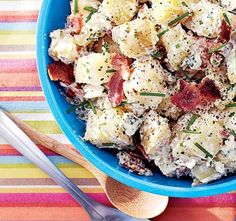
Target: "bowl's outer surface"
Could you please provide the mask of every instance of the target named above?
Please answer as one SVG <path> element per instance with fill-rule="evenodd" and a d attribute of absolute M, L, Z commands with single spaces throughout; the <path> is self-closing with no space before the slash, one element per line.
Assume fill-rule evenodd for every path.
<path fill-rule="evenodd" d="M 195 187 L 191 187 L 191 179 L 182 179 L 168 178 L 156 171 L 153 177 L 147 177 L 139 176 L 129 172 L 125 169 L 120 167 L 115 156 L 108 152 L 109 151 L 99 149 L 92 145 L 83 141 L 80 137 L 84 136 L 85 124 L 77 119 L 75 114 L 66 114 L 66 110 L 70 107 L 66 101 L 64 96 L 60 93 L 58 85 L 50 81 L 47 72 L 47 65 L 52 61 L 48 55 L 48 48 L 50 43 L 49 34 L 52 31 L 58 28 L 63 28 L 66 20 L 66 16 L 70 13 L 69 0 L 44 0 L 42 6 L 40 13 L 37 30 L 37 65 L 42 87 L 48 103 L 55 118 L 60 127 L 70 141 L 80 152 L 83 156 L 103 172 L 115 179 L 127 185 L 145 191 L 163 195 L 179 197 L 192 197 L 207 196 L 231 191 L 236 189 L 236 175 L 226 177 L 206 185 L 202 185 Z"/>

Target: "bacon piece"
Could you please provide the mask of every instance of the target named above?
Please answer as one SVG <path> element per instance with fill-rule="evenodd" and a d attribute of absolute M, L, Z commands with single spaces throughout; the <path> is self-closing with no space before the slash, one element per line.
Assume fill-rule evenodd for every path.
<path fill-rule="evenodd" d="M 121 54 L 115 54 L 117 55 L 113 56 L 112 61 L 112 65 L 113 65 L 115 70 L 120 71 L 123 67 L 127 68 L 130 67 L 131 61 L 130 59 L 125 56 Z"/>
<path fill-rule="evenodd" d="M 78 98 L 83 98 L 84 96 L 84 94 L 83 89 L 82 89 L 80 84 L 76 83 L 73 83 L 69 85 L 68 86 L 66 90 L 66 96 L 71 98 L 80 97 Z"/>
<path fill-rule="evenodd" d="M 106 34 L 110 37 L 112 37 L 112 29 L 110 29 L 106 31 Z"/>
<path fill-rule="evenodd" d="M 141 154 L 146 160 L 150 161 L 150 158 L 148 154 L 146 153 L 144 147 L 141 145 L 140 134 L 138 130 L 134 135 L 133 138 L 133 144 L 134 146 Z"/>
<path fill-rule="evenodd" d="M 228 130 L 227 129 L 223 129 L 225 130 L 220 131 L 221 136 L 226 139 L 230 136 L 228 135 L 230 135 Z"/>
<path fill-rule="evenodd" d="M 216 86 L 213 80 L 209 79 L 210 78 L 205 78 L 199 85 L 200 92 L 205 100 L 208 102 L 212 102 L 216 100 L 217 99 L 221 98 L 221 94 L 219 89 Z"/>
<path fill-rule="evenodd" d="M 120 72 L 124 80 L 125 80 L 129 79 L 130 75 L 131 75 L 132 71 L 130 67 L 132 61 L 130 60 L 132 59 L 130 59 L 125 56 L 121 54 L 115 54 L 117 55 L 113 56 L 112 60 L 112 64 L 115 70 Z"/>
<path fill-rule="evenodd" d="M 221 40 L 224 41 L 228 41 L 230 40 L 231 28 L 228 23 L 224 20 L 223 20 L 220 28 L 220 32 L 219 35 Z"/>
<path fill-rule="evenodd" d="M 213 80 L 209 79 L 210 78 L 205 78 L 201 83 L 197 85 L 188 83 L 183 80 L 180 80 L 180 91 L 176 94 L 172 96 L 171 101 L 171 102 L 179 108 L 185 111 L 190 111 L 194 109 L 198 106 L 202 106 L 214 101 L 217 99 L 221 98 L 221 94 L 219 90 L 216 86 Z"/>
<path fill-rule="evenodd" d="M 71 14 L 68 18 L 68 27 L 70 31 L 71 34 L 79 34 L 82 28 L 82 15 L 79 13 L 75 14 Z"/>
<path fill-rule="evenodd" d="M 194 109 L 200 104 L 201 104 L 201 98 L 200 100 L 201 95 L 199 90 L 196 85 L 189 84 L 186 82 L 182 80 L 180 80 L 180 91 L 176 94 L 172 96 L 171 101 L 171 102 L 179 108 L 185 111 L 190 111 Z"/>
<path fill-rule="evenodd" d="M 73 83 L 75 81 L 73 71 L 73 66 L 71 65 L 64 64 L 64 63 L 60 61 L 57 61 L 53 63 L 48 65 L 48 72 L 49 76 L 52 81 L 58 81 L 69 84 Z"/>
<path fill-rule="evenodd" d="M 129 171 L 136 173 L 140 175 L 148 176 L 152 176 L 153 174 L 151 170 L 146 167 L 144 160 L 138 157 L 133 154 L 131 154 L 126 151 L 119 151 L 117 155 L 117 156 L 119 160 L 120 165 L 128 169 L 129 169 Z"/>
<path fill-rule="evenodd" d="M 113 107 L 119 106 L 123 100 L 123 83 L 122 74 L 121 76 L 120 71 L 117 71 L 117 72 L 113 74 L 109 82 L 108 86 L 109 90 L 108 94 L 108 98 L 110 102 Z"/>

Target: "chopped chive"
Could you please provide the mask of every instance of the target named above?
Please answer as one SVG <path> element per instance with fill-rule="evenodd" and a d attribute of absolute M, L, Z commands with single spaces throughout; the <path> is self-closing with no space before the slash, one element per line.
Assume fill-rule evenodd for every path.
<path fill-rule="evenodd" d="M 102 146 L 108 146 L 106 147 L 110 146 L 114 146 L 116 144 L 114 143 L 102 143 Z"/>
<path fill-rule="evenodd" d="M 191 15 L 189 12 L 187 12 L 179 16 L 173 20 L 168 23 L 169 26 L 171 26 L 177 23 L 183 19 Z"/>
<path fill-rule="evenodd" d="M 190 128 L 194 123 L 196 120 L 198 116 L 193 114 L 189 121 L 187 126 L 186 129 L 187 130 L 192 130 Z"/>
<path fill-rule="evenodd" d="M 229 134 L 230 132 L 230 135 L 236 136 L 236 132 L 232 130 L 230 130 Z"/>
<path fill-rule="evenodd" d="M 91 100 L 90 99 L 87 101 L 94 114 L 98 113 L 97 112 L 95 107 Z"/>
<path fill-rule="evenodd" d="M 206 154 L 206 158 L 207 157 L 213 158 L 213 155 L 210 153 L 203 147 L 198 143 L 197 142 L 193 144 L 195 145 L 195 146 L 199 148 L 202 152 Z"/>
<path fill-rule="evenodd" d="M 74 0 L 73 5 L 74 5 L 74 9 L 73 10 L 74 14 L 78 13 L 78 0 Z"/>
<path fill-rule="evenodd" d="M 109 69 L 105 71 L 107 72 L 105 73 L 113 73 L 117 71 L 114 69 Z"/>
<path fill-rule="evenodd" d="M 94 13 L 91 12 L 87 17 L 85 21 L 87 23 L 91 18 Z"/>
<path fill-rule="evenodd" d="M 108 52 L 109 50 L 109 44 L 106 42 L 104 42 L 104 44 L 102 46 L 105 52 Z"/>
<path fill-rule="evenodd" d="M 155 52 L 151 54 L 151 58 L 152 57 L 156 59 L 160 59 L 164 56 L 163 55 L 161 52 L 157 51 L 155 51 Z"/>
<path fill-rule="evenodd" d="M 91 19 L 92 15 L 98 11 L 97 9 L 92 7 L 93 6 L 85 6 L 84 9 L 85 10 L 89 12 L 90 12 L 86 19 L 85 23 L 86 21 L 86 23 Z"/>
<path fill-rule="evenodd" d="M 209 50 L 209 52 L 210 54 L 216 52 L 218 52 L 219 51 L 227 45 L 227 43 L 225 43 L 213 49 Z"/>
<path fill-rule="evenodd" d="M 87 101 L 84 101 L 79 104 L 75 105 L 74 105 L 66 111 L 67 114 L 72 112 L 76 110 L 78 108 L 85 106 L 87 103 Z"/>
<path fill-rule="evenodd" d="M 166 29 L 162 31 L 157 34 L 159 38 L 163 36 L 165 33 L 169 31 L 169 29 Z"/>
<path fill-rule="evenodd" d="M 165 94 L 161 93 L 157 93 L 147 92 L 142 92 L 141 91 L 140 96 L 154 96 L 161 97 L 165 97 Z"/>
<path fill-rule="evenodd" d="M 224 18 L 225 20 L 229 25 L 230 27 L 231 25 L 231 23 L 226 13 L 223 13 Z"/>
<path fill-rule="evenodd" d="M 127 102 L 129 101 L 122 101 L 119 106 L 124 106 L 129 103 Z"/>
<path fill-rule="evenodd" d="M 180 44 L 177 44 L 175 45 L 177 49 L 180 48 Z"/>
<path fill-rule="evenodd" d="M 185 129 L 181 132 L 185 133 L 194 134 L 201 134 L 201 132 L 194 131 Z"/>
<path fill-rule="evenodd" d="M 85 6 L 84 9 L 85 10 L 89 12 L 93 12 L 94 13 L 98 11 L 97 9 L 91 6 Z"/>
<path fill-rule="evenodd" d="M 225 105 L 226 108 L 235 107 L 236 107 L 236 103 L 233 103 Z"/>
<path fill-rule="evenodd" d="M 183 1 L 182 4 L 183 6 L 188 7 L 187 3 Z"/>

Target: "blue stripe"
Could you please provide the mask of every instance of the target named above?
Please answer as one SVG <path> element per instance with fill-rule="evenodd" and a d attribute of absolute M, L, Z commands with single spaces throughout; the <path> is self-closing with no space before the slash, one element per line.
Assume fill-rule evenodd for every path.
<path fill-rule="evenodd" d="M 45 110 L 49 110 L 47 103 L 44 101 L 13 101 L 15 102 L 9 101 L 2 101 L 4 102 L 0 102 L 0 108 L 2 108 L 8 111 L 24 111 Z"/>
<path fill-rule="evenodd" d="M 36 28 L 36 24 L 38 23 L 34 22 L 17 22 L 13 23 L 0 23 L 0 30 L 35 30 Z"/>
<path fill-rule="evenodd" d="M 30 163 L 32 162 L 23 156 L 0 156 L 0 164 L 25 164 Z M 75 164 L 73 162 L 66 158 L 61 156 L 48 156 L 48 157 L 54 164 L 63 163 L 68 163 L 73 164 L 71 163 Z"/>

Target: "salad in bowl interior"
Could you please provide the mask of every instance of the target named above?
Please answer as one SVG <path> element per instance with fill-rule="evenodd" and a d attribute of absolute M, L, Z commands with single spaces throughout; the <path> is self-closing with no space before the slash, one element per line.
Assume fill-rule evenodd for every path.
<path fill-rule="evenodd" d="M 236 16 L 235 12 L 236 4 L 235 0 L 124 0 L 73 0 L 71 4 L 71 13 L 65 22 L 65 28 L 55 30 L 50 33 L 51 42 L 48 52 L 54 61 L 48 67 L 48 73 L 51 80 L 56 81 L 60 84 L 66 100 L 72 105 L 67 114 L 76 110 L 78 117 L 86 122 L 86 129 L 83 139 L 90 142 L 100 148 L 106 148 L 116 154 L 120 165 L 137 174 L 145 176 L 152 176 L 154 170 L 159 170 L 166 176 L 179 178 L 189 176 L 193 178 L 193 185 L 209 182 L 220 178 L 236 171 Z"/>

